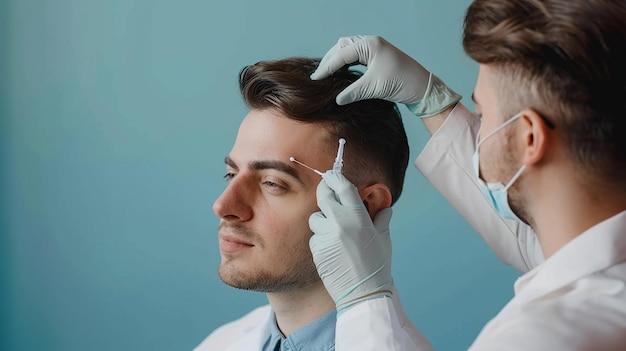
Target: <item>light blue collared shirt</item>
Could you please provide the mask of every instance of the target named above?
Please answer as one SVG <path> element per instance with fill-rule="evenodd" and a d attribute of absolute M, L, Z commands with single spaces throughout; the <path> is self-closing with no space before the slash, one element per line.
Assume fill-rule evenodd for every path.
<path fill-rule="evenodd" d="M 270 335 L 263 347 L 263 351 L 335 351 L 335 338 L 336 310 L 331 311 L 312 322 L 300 328 L 285 338 L 279 329 L 277 325 L 274 311 L 272 310 L 272 319 L 273 323 L 270 324 Z M 277 349 L 279 341 L 281 346 Z"/>

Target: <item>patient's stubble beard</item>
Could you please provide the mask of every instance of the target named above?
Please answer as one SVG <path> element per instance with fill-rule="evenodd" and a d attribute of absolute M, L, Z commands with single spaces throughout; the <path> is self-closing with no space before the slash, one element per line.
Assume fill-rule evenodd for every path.
<path fill-rule="evenodd" d="M 264 292 L 285 292 L 303 288 L 320 281 L 310 250 L 308 242 L 309 236 L 302 236 L 302 240 L 289 247 L 282 241 L 275 246 L 268 245 L 262 240 L 261 236 L 239 224 L 222 222 L 217 230 L 227 228 L 231 232 L 236 233 L 239 237 L 245 238 L 256 245 L 248 250 L 259 250 L 260 255 L 254 257 L 263 257 L 256 262 L 250 262 L 252 255 L 236 255 L 222 254 L 222 260 L 218 268 L 218 275 L 225 284 L 240 289 Z M 300 233 L 288 233 L 285 235 L 300 235 Z M 241 268 L 242 264 L 249 268 Z"/>

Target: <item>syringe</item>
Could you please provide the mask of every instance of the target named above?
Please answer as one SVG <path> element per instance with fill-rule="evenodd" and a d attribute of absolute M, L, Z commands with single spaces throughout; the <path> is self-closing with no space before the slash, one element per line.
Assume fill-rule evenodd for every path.
<path fill-rule="evenodd" d="M 346 143 L 345 139 L 341 138 L 339 140 L 339 145 L 337 155 L 334 163 L 333 164 L 333 171 L 337 171 L 341 172 L 343 165 L 343 160 L 344 144 Z M 322 172 L 307 165 L 297 160 L 292 156 L 289 159 L 290 161 L 300 165 L 314 172 L 319 175 L 323 175 Z"/>
<path fill-rule="evenodd" d="M 343 164 L 343 158 L 344 146 L 346 142 L 345 138 L 340 138 L 339 141 L 339 145 L 337 155 L 335 161 L 333 165 L 333 171 L 337 171 L 341 172 Z"/>

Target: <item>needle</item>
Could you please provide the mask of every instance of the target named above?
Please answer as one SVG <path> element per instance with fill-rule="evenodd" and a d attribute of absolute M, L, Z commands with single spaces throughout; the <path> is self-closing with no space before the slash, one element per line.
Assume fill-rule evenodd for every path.
<path fill-rule="evenodd" d="M 321 176 L 324 174 L 318 170 L 317 170 L 302 163 L 297 160 L 296 160 L 293 156 L 289 158 L 290 161 L 300 165 L 316 173 Z"/>

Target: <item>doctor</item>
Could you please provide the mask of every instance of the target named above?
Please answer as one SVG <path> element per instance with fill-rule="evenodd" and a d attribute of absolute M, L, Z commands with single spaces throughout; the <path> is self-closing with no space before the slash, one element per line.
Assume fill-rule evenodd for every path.
<path fill-rule="evenodd" d="M 625 1 L 591 0 L 476 0 L 470 5 L 464 21 L 463 43 L 466 53 L 481 65 L 473 97 L 477 109 L 473 115 L 459 102 L 460 97 L 412 59 L 380 37 L 343 37 L 326 55 L 312 79 L 325 78 L 344 65 L 359 62 L 368 66 L 365 75 L 337 96 L 339 105 L 370 98 L 382 98 L 401 103 L 422 119 L 432 136 L 415 164 L 469 222 L 505 262 L 526 273 L 514 284 L 515 296 L 480 332 L 470 350 L 626 350 L 626 20 Z M 337 319 L 336 350 L 414 350 L 414 346 L 397 336 L 399 329 L 396 310 L 388 297 L 375 294 L 391 284 L 391 276 L 372 274 L 380 270 L 370 262 L 371 253 L 387 246 L 387 237 L 379 236 L 366 218 L 346 215 L 354 207 L 346 206 L 342 217 L 334 216 L 332 209 L 343 205 L 345 195 L 351 193 L 337 183 L 335 175 L 327 173 L 317 189 L 320 212 L 309 218 L 313 235 L 310 244 L 319 274 L 341 312 Z"/>

